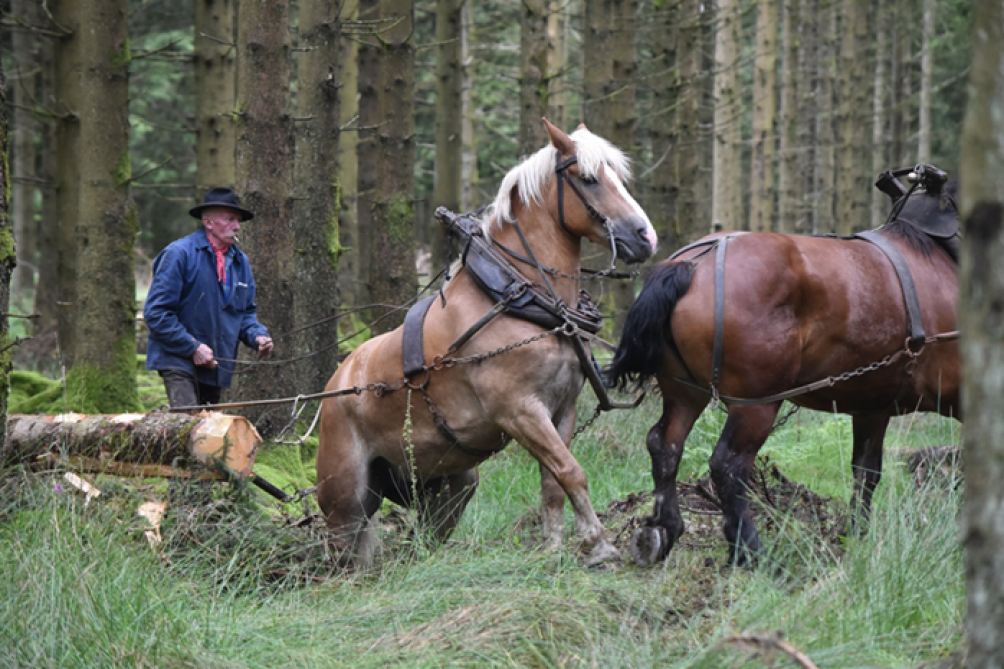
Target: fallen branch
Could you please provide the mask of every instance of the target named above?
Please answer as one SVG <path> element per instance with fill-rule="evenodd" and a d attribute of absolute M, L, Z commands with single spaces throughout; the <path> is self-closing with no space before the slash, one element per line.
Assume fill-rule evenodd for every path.
<path fill-rule="evenodd" d="M 750 635 L 738 635 L 724 639 L 721 643 L 735 645 L 745 652 L 754 653 L 765 653 L 772 654 L 779 651 L 788 656 L 804 669 L 819 669 L 816 665 L 804 654 L 778 636 L 752 634 Z M 768 660 L 768 665 L 774 664 Z"/>

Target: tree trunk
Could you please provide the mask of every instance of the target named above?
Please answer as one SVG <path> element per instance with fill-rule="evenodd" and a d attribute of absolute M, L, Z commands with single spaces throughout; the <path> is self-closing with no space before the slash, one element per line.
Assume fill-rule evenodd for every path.
<path fill-rule="evenodd" d="M 38 280 L 36 288 L 34 310 L 39 316 L 33 328 L 35 334 L 52 331 L 58 324 L 59 246 L 59 217 L 57 191 L 55 186 L 56 164 L 56 139 L 57 121 L 49 118 L 40 124 L 42 134 L 38 173 L 44 183 L 40 185 L 41 193 L 41 219 L 38 229 Z M 58 98 L 54 78 L 54 40 L 44 40 L 41 45 L 42 79 L 42 98 L 50 105 Z"/>
<path fill-rule="evenodd" d="M 9 213 L 9 195 L 8 188 L 10 183 L 8 146 L 7 89 L 3 68 L 0 60 L 0 250 L 0 308 L 5 312 L 9 311 L 10 295 L 10 284 L 16 261 L 12 228 Z M 10 350 L 9 318 L 0 318 L 0 397 L 0 448 L 7 443 L 7 416 L 10 391 L 11 355 Z"/>
<path fill-rule="evenodd" d="M 932 139 L 931 116 L 933 80 L 934 73 L 933 44 L 935 38 L 936 0 L 924 0 L 923 9 L 922 48 L 920 81 L 918 145 L 917 162 L 922 163 L 929 163 L 931 159 L 931 143 Z"/>
<path fill-rule="evenodd" d="M 800 6 L 798 16 L 799 32 L 797 137 L 800 150 L 797 160 L 799 174 L 798 201 L 795 205 L 798 211 L 796 228 L 799 233 L 812 233 L 815 229 L 815 199 L 819 150 L 819 140 L 817 133 L 819 66 L 819 0 L 798 0 Z"/>
<path fill-rule="evenodd" d="M 237 108 L 240 114 L 237 132 L 237 190 L 242 193 L 242 205 L 255 213 L 255 220 L 242 228 L 245 249 L 255 270 L 257 314 L 274 337 L 295 324 L 294 257 L 295 241 L 291 218 L 293 132 L 290 111 L 290 53 L 289 0 L 265 0 L 261 2 L 242 2 L 238 15 Z M 291 364 L 251 367 L 252 372 L 236 376 L 235 396 L 242 400 L 286 397 L 305 392 L 296 376 L 297 365 Z M 272 436 L 288 421 L 286 407 L 244 411 L 263 435 Z M 292 357 L 289 342 L 279 338 L 275 349 L 277 357 Z"/>
<path fill-rule="evenodd" d="M 343 93 L 340 97 L 340 127 L 346 129 L 339 134 L 337 171 L 341 188 L 339 223 L 339 245 L 341 249 L 338 265 L 338 283 L 342 304 L 353 307 L 360 305 L 359 288 L 362 279 L 359 272 L 361 252 L 359 244 L 357 151 L 360 132 L 358 85 L 359 63 L 359 44 L 354 37 L 344 34 L 351 32 L 350 25 L 359 18 L 359 0 L 348 0 L 342 7 L 342 35 L 339 42 L 340 79 Z"/>
<path fill-rule="evenodd" d="M 869 18 L 862 0 L 843 0 L 842 9 L 840 48 L 839 87 L 836 124 L 837 132 L 836 182 L 836 231 L 843 236 L 864 228 L 869 219 L 859 207 L 861 203 L 862 182 L 858 175 L 864 163 L 865 111 L 868 91 L 865 81 L 867 22 Z"/>
<path fill-rule="evenodd" d="M 686 243 L 676 210 L 678 197 L 678 179 L 676 154 L 678 150 L 677 122 L 677 108 L 679 101 L 680 81 L 677 58 L 677 44 L 679 37 L 678 18 L 681 12 L 675 4 L 662 10 L 655 20 L 661 27 L 661 39 L 653 40 L 653 65 L 655 72 L 651 78 L 652 98 L 652 112 L 649 127 L 652 161 L 646 210 L 660 238 L 660 244 L 670 250 L 681 247 Z"/>
<path fill-rule="evenodd" d="M 373 200 L 371 265 L 370 282 L 373 302 L 389 305 L 404 305 L 415 298 L 417 282 L 414 231 L 415 221 L 413 201 L 414 187 L 413 169 L 415 144 L 414 131 L 414 46 L 413 42 L 414 0 L 380 0 L 380 17 L 386 24 L 380 37 L 383 44 L 377 68 L 377 109 L 380 126 L 376 138 L 376 187 Z M 372 327 L 373 333 L 378 334 L 395 328 L 403 322 L 405 310 L 389 314 Z"/>
<path fill-rule="evenodd" d="M 84 80 L 80 95 L 81 124 L 79 165 L 82 176 L 79 211 L 75 354 L 74 365 L 67 377 L 67 394 L 71 408 L 90 413 L 111 413 L 138 409 L 139 403 L 136 382 L 136 314 L 133 252 L 138 228 L 137 213 L 130 194 L 131 168 L 129 149 L 128 87 L 130 54 L 127 22 L 128 0 L 85 0 L 80 7 L 80 57 Z"/>
<path fill-rule="evenodd" d="M 583 116 L 585 124 L 594 132 L 613 141 L 609 135 L 613 128 L 613 106 L 611 97 L 619 83 L 614 80 L 612 57 L 615 4 L 616 0 L 584 0 L 584 28 L 582 42 L 583 72 Z"/>
<path fill-rule="evenodd" d="M 462 148 L 462 192 L 462 210 L 466 212 L 475 210 L 479 196 L 478 191 L 479 180 L 478 169 L 476 136 L 474 128 L 474 120 L 476 113 L 476 104 L 474 98 L 474 64 L 470 44 L 473 38 L 474 22 L 474 14 L 473 7 L 475 0 L 466 0 L 462 6 L 461 34 L 462 110 L 461 118 Z"/>
<path fill-rule="evenodd" d="M 212 464 L 211 457 L 234 472 L 250 476 L 256 449 L 262 439 L 244 417 L 212 412 L 186 414 L 157 412 L 145 414 L 92 415 L 66 414 L 55 416 L 13 415 L 5 422 L 8 438 L 0 448 L 0 466 L 34 462 L 41 457 L 53 455 L 95 465 L 110 473 L 120 473 L 123 463 L 190 466 L 200 461 Z"/>
<path fill-rule="evenodd" d="M 773 227 L 775 188 L 775 169 L 774 164 L 776 136 L 774 128 L 776 112 L 776 58 L 778 23 L 778 0 L 760 0 L 757 6 L 756 54 L 754 66 L 753 115 L 753 135 L 752 148 L 750 220 L 749 229 L 757 231 L 771 231 Z"/>
<path fill-rule="evenodd" d="M 519 85 L 520 93 L 519 154 L 524 156 L 535 152 L 547 144 L 548 138 L 541 119 L 546 115 L 548 107 L 548 82 L 549 70 L 548 59 L 547 26 L 548 0 L 523 0 L 521 4 L 521 27 Z"/>
<path fill-rule="evenodd" d="M 11 283 L 11 294 L 15 300 L 25 300 L 35 288 L 36 253 L 36 151 L 35 140 L 40 128 L 31 110 L 40 104 L 37 82 L 40 64 L 36 50 L 36 36 L 31 30 L 17 29 L 12 31 L 13 69 L 8 75 L 12 78 L 13 108 L 12 147 L 12 178 L 11 209 L 16 245 L 17 264 Z M 14 20 L 30 25 L 37 25 L 37 2 L 33 0 L 12 0 L 11 10 Z"/>
<path fill-rule="evenodd" d="M 360 281 L 357 285 L 357 299 L 359 303 L 373 303 L 370 269 L 373 246 L 373 212 L 377 175 L 376 158 L 378 129 L 374 129 L 382 120 L 379 116 L 377 104 L 377 69 L 381 51 L 377 41 L 371 38 L 367 40 L 358 47 L 358 91 L 359 127 L 366 129 L 359 133 L 357 150 L 358 190 L 357 216 L 358 220 L 358 255 Z M 373 24 L 378 21 L 380 13 L 378 0 L 359 0 L 359 19 Z M 372 321 L 379 313 L 370 312 L 365 320 Z"/>
<path fill-rule="evenodd" d="M 783 27 L 782 62 L 781 68 L 782 76 L 779 124 L 778 232 L 791 234 L 802 231 L 799 226 L 802 195 L 802 181 L 799 174 L 799 153 L 804 147 L 799 145 L 798 130 L 798 112 L 799 86 L 804 87 L 806 82 L 799 80 L 800 63 L 799 54 L 799 32 L 800 0 L 782 0 Z"/>
<path fill-rule="evenodd" d="M 80 35 L 79 22 L 80 0 L 59 0 L 54 9 L 55 20 L 68 31 L 55 41 L 55 75 L 56 107 L 60 114 L 56 121 L 56 191 L 59 229 L 58 234 L 58 344 L 64 369 L 72 368 L 76 349 L 77 273 L 78 268 L 77 247 L 77 232 L 79 213 L 80 181 L 80 132 L 81 62 L 79 58 Z"/>
<path fill-rule="evenodd" d="M 741 128 L 742 96 L 740 72 L 740 33 L 741 25 L 738 0 L 719 0 L 716 21 L 717 28 L 715 40 L 715 84 L 713 169 L 712 222 L 717 230 L 742 230 L 742 145 Z"/>
<path fill-rule="evenodd" d="M 894 24 L 892 32 L 892 62 L 890 76 L 892 83 L 890 102 L 890 133 L 891 137 L 890 156 L 894 167 L 905 166 L 916 163 L 912 145 L 908 140 L 911 122 L 910 105 L 911 88 L 910 79 L 910 69 L 912 58 L 911 47 L 915 7 L 909 3 L 894 4 Z"/>
<path fill-rule="evenodd" d="M 619 0 L 615 3 L 612 17 L 615 28 L 612 35 L 611 51 L 613 80 L 615 87 L 609 100 L 612 125 L 606 138 L 630 156 L 636 156 L 635 128 L 638 118 L 636 88 L 637 64 L 636 26 L 639 0 Z M 627 313 L 635 300 L 635 286 L 633 281 L 615 281 L 610 287 L 614 300 L 615 307 L 613 328 L 616 339 L 620 338 Z M 624 266 L 624 272 L 630 269 Z"/>
<path fill-rule="evenodd" d="M 297 194 L 293 224 L 293 237 L 296 250 L 294 299 L 296 327 L 301 330 L 296 339 L 296 357 L 307 355 L 299 364 L 298 386 L 312 392 L 321 391 L 337 366 L 337 330 L 335 323 L 340 302 L 337 269 L 341 253 L 339 224 L 341 179 L 338 169 L 340 113 L 339 49 L 340 37 L 338 6 L 324 0 L 299 0 L 299 29 L 301 52 L 298 70 L 298 116 L 305 120 L 299 125 L 296 143 L 295 179 Z"/>
<path fill-rule="evenodd" d="M 436 122 L 434 191 L 432 205 L 433 209 L 443 206 L 455 212 L 460 209 L 462 196 L 463 99 L 462 30 L 462 12 L 463 0 L 437 0 L 436 19 L 437 60 L 436 69 Z M 444 267 L 447 260 L 447 240 L 444 228 L 433 223 L 431 256 L 433 273 Z"/>
<path fill-rule="evenodd" d="M 872 144 L 872 175 L 876 176 L 883 171 L 897 166 L 887 164 L 886 151 L 888 144 L 886 135 L 887 123 L 887 110 L 885 105 L 888 82 L 886 77 L 888 56 L 887 51 L 890 10 L 884 3 L 875 8 L 875 20 L 877 24 L 876 37 L 876 56 L 874 74 Z M 871 188 L 871 229 L 882 225 L 889 209 L 889 197 L 876 188 Z"/>
<path fill-rule="evenodd" d="M 677 217 L 681 243 L 686 244 L 699 238 L 709 232 L 709 220 L 701 218 L 702 205 L 700 199 L 701 182 L 707 180 L 707 175 L 701 173 L 702 139 L 699 125 L 703 91 L 702 86 L 704 41 L 703 37 L 702 12 L 706 11 L 704 3 L 699 0 L 682 0 L 679 9 L 679 39 L 678 62 L 680 80 L 677 119 L 678 134 L 677 169 L 679 189 Z"/>
<path fill-rule="evenodd" d="M 568 59 L 568 48 L 569 19 L 571 3 L 565 0 L 551 0 L 548 11 L 548 59 L 551 76 L 548 83 L 548 120 L 561 129 L 567 129 L 568 78 L 566 74 Z"/>
<path fill-rule="evenodd" d="M 234 42 L 234 0 L 195 0 L 194 45 L 194 64 L 196 89 L 195 102 L 197 186 L 196 201 L 201 201 L 203 194 L 210 188 L 216 186 L 232 186 L 236 183 L 235 164 L 235 129 L 233 119 L 236 99 L 235 82 L 236 68 Z"/>
<path fill-rule="evenodd" d="M 963 130 L 961 173 L 964 227 L 960 276 L 959 330 L 964 334 L 961 340 L 966 484 L 964 541 L 966 556 L 968 657 L 965 664 L 972 667 L 1004 667 L 1004 527 L 1001 522 L 1001 511 L 1004 506 L 1004 489 L 1000 485 L 1004 472 L 1004 415 L 1000 410 L 1004 384 L 1004 333 L 1001 304 L 1004 299 L 1004 278 L 997 260 L 1004 251 L 1004 203 L 999 186 L 1004 160 L 1000 148 L 1004 142 L 1004 77 L 1000 65 L 1004 52 L 1004 13 L 1001 0 L 975 0 L 973 18 L 973 60 L 969 80 L 970 95 Z"/>
<path fill-rule="evenodd" d="M 634 128 L 637 117 L 635 106 L 635 78 L 637 62 L 635 39 L 637 3 L 633 0 L 585 0 L 585 29 L 582 46 L 583 56 L 584 120 L 589 128 L 629 154 L 633 152 L 634 140 Z M 609 293 L 604 297 L 605 310 L 614 312 L 612 338 L 619 339 L 627 311 L 634 302 L 634 286 L 632 282 L 621 281 L 600 286 Z"/>
<path fill-rule="evenodd" d="M 816 153 L 815 176 L 813 192 L 814 210 L 813 234 L 826 234 L 836 232 L 834 222 L 835 152 L 834 129 L 834 63 L 836 56 L 833 46 L 836 36 L 836 7 L 821 3 L 820 11 L 816 14 L 817 28 L 817 63 L 818 67 L 816 93 Z"/>

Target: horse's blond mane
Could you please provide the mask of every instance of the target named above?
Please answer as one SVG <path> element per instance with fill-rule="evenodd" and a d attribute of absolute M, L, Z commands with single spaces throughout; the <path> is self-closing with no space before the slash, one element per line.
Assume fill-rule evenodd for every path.
<path fill-rule="evenodd" d="M 512 194 L 514 188 L 518 191 L 520 199 L 526 204 L 541 203 L 543 186 L 554 176 L 558 151 L 549 144 L 526 158 L 504 176 L 495 200 L 486 210 L 481 220 L 483 230 L 489 235 L 493 227 L 513 222 Z M 594 134 L 583 126 L 568 136 L 575 142 L 579 173 L 586 177 L 596 177 L 601 167 L 605 165 L 616 173 L 623 182 L 627 183 L 631 177 L 630 159 L 619 149 L 605 139 Z"/>

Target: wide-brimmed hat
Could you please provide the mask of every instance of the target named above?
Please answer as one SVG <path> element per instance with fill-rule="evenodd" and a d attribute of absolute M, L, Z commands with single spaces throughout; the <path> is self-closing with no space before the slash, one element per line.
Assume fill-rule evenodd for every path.
<path fill-rule="evenodd" d="M 240 213 L 242 222 L 253 218 L 254 214 L 239 205 L 237 196 L 233 189 L 228 187 L 213 187 L 208 190 L 205 196 L 203 203 L 191 209 L 189 213 L 194 218 L 201 219 L 203 211 L 208 208 L 215 207 L 223 207 L 232 209 Z"/>

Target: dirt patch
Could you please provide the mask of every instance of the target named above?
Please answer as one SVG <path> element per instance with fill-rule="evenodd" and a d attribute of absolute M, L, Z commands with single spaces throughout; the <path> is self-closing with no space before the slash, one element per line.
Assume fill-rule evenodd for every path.
<path fill-rule="evenodd" d="M 818 538 L 818 544 L 839 550 L 839 536 L 847 522 L 846 504 L 820 496 L 801 484 L 789 480 L 766 455 L 757 459 L 750 483 L 752 493 L 751 512 L 761 536 L 768 537 L 776 533 L 783 522 L 792 519 L 801 524 L 806 531 Z M 686 524 L 686 530 L 674 549 L 700 549 L 724 547 L 724 538 L 721 531 L 722 514 L 721 507 L 710 478 L 702 477 L 698 479 L 678 482 L 678 496 L 682 515 Z M 652 510 L 653 494 L 647 491 L 629 494 L 625 499 L 612 501 L 606 511 L 599 513 L 601 521 L 613 534 L 618 549 L 627 556 L 635 530 L 642 526 Z"/>

